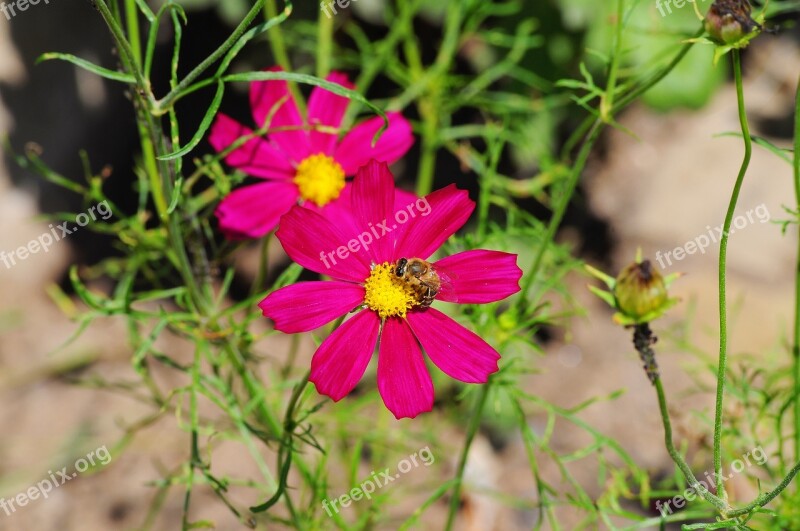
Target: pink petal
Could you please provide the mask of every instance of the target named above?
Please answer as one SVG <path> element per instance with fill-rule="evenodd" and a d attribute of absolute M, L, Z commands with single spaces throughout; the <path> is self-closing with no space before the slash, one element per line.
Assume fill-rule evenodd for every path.
<path fill-rule="evenodd" d="M 447 277 L 436 298 L 440 300 L 465 304 L 478 304 L 499 301 L 519 291 L 519 280 L 523 273 L 517 265 L 517 255 L 502 252 L 485 250 L 472 250 L 452 255 L 434 263 L 435 269 L 440 271 L 440 276 Z"/>
<path fill-rule="evenodd" d="M 383 124 L 382 117 L 373 117 L 354 127 L 342 140 L 336 150 L 334 157 L 342 166 L 347 175 L 353 175 L 363 165 L 372 159 L 391 164 L 400 159 L 410 148 L 414 142 L 411 125 L 400 113 L 396 112 L 387 113 L 389 121 L 389 127 L 384 131 L 376 145 L 372 148 L 372 143 L 374 136 Z"/>
<path fill-rule="evenodd" d="M 385 405 L 398 418 L 415 418 L 419 413 L 431 411 L 434 400 L 434 390 L 432 381 L 417 341 L 408 325 L 403 319 L 389 318 L 385 322 L 380 341 L 377 380 L 379 390 Z"/>
<path fill-rule="evenodd" d="M 400 188 L 395 188 L 394 212 L 397 212 L 399 210 L 405 210 L 407 211 L 411 204 L 416 203 L 420 199 L 415 193 L 404 190 Z"/>
<path fill-rule="evenodd" d="M 341 125 L 342 120 L 349 104 L 349 99 L 335 94 L 320 87 L 315 87 L 312 91 L 308 106 L 308 121 L 310 125 L 322 125 L 332 128 L 338 129 Z M 334 133 L 326 133 L 312 129 L 309 134 L 313 153 L 333 154 L 338 134 Z M 346 74 L 338 72 L 332 72 L 327 76 L 326 80 L 351 90 L 355 88 Z"/>
<path fill-rule="evenodd" d="M 395 194 L 395 187 L 393 177 L 386 163 L 372 160 L 359 169 L 353 181 L 353 187 L 350 198 L 354 215 L 358 226 L 363 233 L 369 236 L 371 242 L 368 251 L 371 260 L 377 264 L 390 259 L 391 250 L 393 246 L 393 238 L 382 234 L 382 230 L 375 226 L 389 219 L 394 212 Z M 377 234 L 382 237 L 371 238 Z M 376 231 L 371 231 L 374 226 Z"/>
<path fill-rule="evenodd" d="M 309 270 L 341 280 L 363 283 L 369 275 L 370 263 L 368 255 L 360 251 L 352 252 L 346 247 L 348 240 L 342 233 L 339 228 L 334 226 L 320 214 L 304 207 L 296 206 L 283 216 L 276 234 L 288 255 L 296 262 Z"/>
<path fill-rule="evenodd" d="M 284 153 L 276 149 L 266 140 L 259 138 L 252 138 L 226 156 L 225 160 L 231 166 L 253 176 L 271 179 L 289 179 L 294 176 L 295 170 Z M 219 114 L 212 127 L 209 138 L 209 142 L 217 152 L 222 152 L 240 138 L 251 135 L 253 131 L 223 114 Z"/>
<path fill-rule="evenodd" d="M 394 230 L 397 226 L 392 217 L 372 223 L 372 227 L 368 224 L 363 224 L 355 218 L 352 197 L 353 184 L 348 183 L 338 199 L 320 209 L 311 203 L 306 203 L 305 207 L 317 211 L 338 228 L 343 235 L 347 237 L 349 242 L 355 239 L 359 242 L 365 242 L 369 248 L 378 240 L 386 239 L 385 243 L 381 243 L 381 251 L 372 256 L 368 254 L 368 258 L 378 263 L 395 260 L 392 250 L 394 243 Z M 395 194 L 393 212 L 401 210 L 406 212 L 410 209 L 416 213 L 421 212 L 417 206 L 423 207 L 424 213 L 424 206 L 418 203 L 423 201 L 412 193 L 395 187 Z M 385 226 L 390 233 L 384 234 L 384 228 L 378 226 L 378 222 Z"/>
<path fill-rule="evenodd" d="M 333 226 L 337 228 L 342 235 L 350 239 L 360 234 L 363 230 L 360 225 L 354 217 L 351 199 L 351 192 L 353 187 L 352 182 L 347 182 L 344 188 L 337 199 L 327 204 L 323 207 L 319 207 L 312 202 L 305 202 L 303 206 L 320 214 L 330 222 Z"/>
<path fill-rule="evenodd" d="M 314 330 L 351 311 L 364 301 L 364 288 L 354 283 L 333 281 L 312 281 L 293 284 L 272 292 L 258 304 L 264 315 L 274 321 L 276 330 L 286 333 L 296 333 Z"/>
<path fill-rule="evenodd" d="M 282 80 L 254 81 L 250 86 L 250 101 L 254 118 L 258 128 L 268 125 L 270 130 L 269 138 L 296 163 L 300 162 L 311 154 L 310 139 L 303 120 L 300 114 L 295 101 L 289 90 L 286 82 Z M 265 70 L 271 72 L 279 72 L 283 70 L 279 67 L 273 67 Z M 272 132 L 277 128 L 293 128 L 290 130 Z M 270 116 L 273 112 L 272 119 L 268 122 Z"/>
<path fill-rule="evenodd" d="M 312 358 L 311 369 L 309 380 L 314 383 L 319 393 L 338 401 L 350 393 L 362 377 L 374 351 L 381 321 L 372 310 L 364 310 L 344 323 L 327 338 L 322 343 Z"/>
<path fill-rule="evenodd" d="M 215 213 L 218 219 L 221 231 L 230 239 L 259 238 L 267 234 L 276 227 L 280 219 L 291 207 L 297 203 L 298 191 L 294 184 L 285 182 L 266 182 L 240 188 L 234 191 L 223 199 L 217 207 Z"/>
<path fill-rule="evenodd" d="M 466 223 L 476 204 L 470 200 L 466 191 L 457 189 L 453 184 L 427 195 L 418 209 L 420 213 L 409 219 L 407 223 L 400 225 L 396 238 L 395 249 L 394 253 L 396 258 L 405 257 L 414 257 L 425 259 L 432 255 L 447 239 Z"/>
<path fill-rule="evenodd" d="M 490 375 L 498 370 L 497 362 L 500 357 L 496 350 L 478 336 L 439 311 L 431 308 L 421 311 L 413 311 L 407 314 L 407 319 L 414 333 L 432 362 L 450 377 L 468 383 L 485 383 Z"/>

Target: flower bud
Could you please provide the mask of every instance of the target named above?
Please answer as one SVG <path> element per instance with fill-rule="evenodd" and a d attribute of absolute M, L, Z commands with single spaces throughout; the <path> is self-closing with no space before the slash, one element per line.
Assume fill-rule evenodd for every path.
<path fill-rule="evenodd" d="M 618 309 L 625 315 L 634 319 L 639 319 L 663 307 L 668 301 L 668 295 L 664 280 L 660 273 L 654 268 L 648 259 L 641 262 L 635 262 L 622 270 L 616 279 L 614 291 Z"/>
<path fill-rule="evenodd" d="M 711 38 L 721 44 L 733 44 L 752 32 L 756 28 L 762 27 L 751 17 L 751 7 L 748 0 L 716 0 L 711 6 L 705 18 L 705 28 Z"/>

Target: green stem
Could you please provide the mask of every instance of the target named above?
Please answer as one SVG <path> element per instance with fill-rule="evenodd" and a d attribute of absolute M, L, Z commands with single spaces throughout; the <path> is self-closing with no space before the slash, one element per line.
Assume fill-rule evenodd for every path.
<path fill-rule="evenodd" d="M 717 482 L 717 493 L 723 500 L 727 500 L 721 473 L 722 466 L 721 449 L 722 423 L 723 404 L 727 363 L 728 332 L 727 327 L 726 272 L 728 242 L 730 229 L 744 178 L 749 165 L 752 151 L 752 143 L 746 113 L 743 91 L 740 51 L 735 48 L 732 53 L 740 123 L 744 142 L 745 154 L 732 193 L 723 227 L 719 258 L 719 307 L 720 341 L 715 411 L 714 434 L 714 465 Z"/>
<path fill-rule="evenodd" d="M 668 75 L 685 56 L 694 44 L 689 42 L 684 45 L 667 66 L 659 70 L 646 80 L 638 84 L 629 92 L 620 98 L 613 106 L 611 112 L 611 116 L 614 116 Z M 581 124 L 569 137 L 561 151 L 562 158 L 566 159 L 576 146 L 580 139 L 584 137 L 591 127 L 595 120 L 595 116 L 589 116 Z M 700 37 L 705 31 L 702 26 L 691 38 Z"/>
<path fill-rule="evenodd" d="M 430 104 L 430 100 L 424 100 L 419 103 L 420 111 L 423 116 L 422 142 L 421 153 L 417 174 L 416 192 L 418 196 L 424 196 L 430 193 L 433 187 L 438 145 L 438 120 L 434 106 Z"/>
<path fill-rule="evenodd" d="M 334 23 L 334 18 L 320 9 L 318 27 L 318 33 L 317 56 L 316 73 L 318 77 L 325 78 L 331 70 L 332 42 Z"/>
<path fill-rule="evenodd" d="M 289 72 L 293 71 L 291 62 L 281 27 L 277 25 L 270 28 L 267 33 L 274 60 L 284 71 Z M 289 82 L 288 87 L 302 115 L 305 115 L 305 101 L 296 83 Z M 275 0 L 265 0 L 263 9 L 266 20 L 271 20 L 278 16 L 278 9 Z M 291 4 L 287 4 L 287 9 L 291 9 Z"/>
<path fill-rule="evenodd" d="M 454 524 L 456 515 L 460 506 L 460 496 L 463 479 L 470 448 L 480 426 L 483 410 L 487 401 L 492 381 L 491 377 L 488 382 L 481 387 L 476 405 L 470 420 L 464 445 L 461 453 L 454 480 L 445 531 L 451 531 Z"/>
<path fill-rule="evenodd" d="M 528 271 L 523 281 L 521 294 L 518 299 L 518 306 L 524 304 L 527 299 L 528 292 L 538 272 L 548 245 L 555 235 L 586 163 L 589 154 L 603 127 L 602 121 L 594 117 L 589 117 L 570 138 L 567 142 L 569 148 L 563 151 L 565 159 L 580 138 L 585 138 L 569 177 L 568 190 L 565 194 L 563 200 L 551 219 L 544 239 L 538 248 L 532 266 Z M 667 65 L 621 97 L 612 107 L 610 117 L 614 116 L 663 79 L 675 68 L 691 49 L 692 43 L 686 43 Z M 705 30 L 701 28 L 695 35 L 699 36 Z"/>
<path fill-rule="evenodd" d="M 136 55 L 117 20 L 111 12 L 108 7 L 105 0 L 96 0 L 95 5 L 109 28 L 115 40 L 123 63 L 134 76 L 136 80 L 136 85 L 138 89 L 148 95 L 150 95 L 150 82 L 144 79 L 143 75 L 137 65 Z"/>
<path fill-rule="evenodd" d="M 566 188 L 550 220 L 545 234 L 537 249 L 534 259 L 523 280 L 521 294 L 517 300 L 519 305 L 523 305 L 527 299 L 527 295 L 536 278 L 543 261 L 548 246 L 553 240 L 569 205 L 591 151 L 602 130 L 602 124 L 600 120 L 596 120 L 587 138 L 583 144 L 572 168 Z"/>
<path fill-rule="evenodd" d="M 796 397 L 800 395 L 800 242 L 799 240 L 795 276 L 795 309 L 793 343 L 792 349 L 794 364 L 794 393 Z M 800 213 L 800 83 L 799 81 L 796 96 L 793 164 L 796 212 Z M 800 400 L 795 399 L 795 462 L 800 461 Z"/>
<path fill-rule="evenodd" d="M 613 116 L 613 107 L 620 59 L 622 55 L 623 32 L 624 26 L 623 22 L 624 14 L 624 0 L 617 0 L 616 29 L 614 47 L 611 59 L 606 90 L 601 100 L 600 107 L 600 115 L 604 122 L 609 123 Z"/>
<path fill-rule="evenodd" d="M 424 96 L 420 97 L 418 107 L 423 120 L 421 156 L 419 164 L 416 191 L 417 195 L 424 196 L 431 192 L 434 182 L 434 176 L 439 144 L 439 130 L 448 124 L 442 124 L 440 119 L 441 99 L 441 88 L 458 50 L 460 31 L 463 19 L 461 2 L 448 2 L 445 31 L 442 45 L 432 66 L 424 73 L 416 72 L 415 81 L 418 90 L 424 91 Z M 406 46 L 407 50 L 413 48 L 413 52 L 410 57 L 421 57 L 415 41 Z M 412 70 L 419 70 L 411 63 Z"/>
<path fill-rule="evenodd" d="M 692 471 L 680 453 L 674 445 L 671 421 L 669 415 L 668 406 L 660 377 L 656 377 L 654 383 L 657 393 L 662 421 L 664 429 L 665 446 L 670 456 L 681 471 L 693 490 L 723 513 L 730 509 L 726 502 L 721 499 L 710 492 L 697 480 Z"/>
<path fill-rule="evenodd" d="M 712 494 L 697 480 L 687 463 L 675 447 L 672 439 L 673 435 L 666 398 L 660 378 L 656 378 L 655 383 L 664 430 L 666 448 L 672 459 L 679 468 L 694 491 L 711 504 L 718 510 L 723 518 L 730 519 L 749 514 L 754 510 L 764 506 L 778 496 L 791 482 L 800 471 L 800 462 L 796 464 L 786 477 L 782 480 L 780 484 L 771 491 L 761 494 L 752 502 L 741 508 L 735 509 L 729 506 L 725 497 Z M 721 472 L 716 471 L 718 480 L 722 477 Z"/>
<path fill-rule="evenodd" d="M 298 424 L 294 417 L 300 399 L 309 383 L 310 372 L 305 375 L 301 382 L 296 385 L 288 404 L 283 425 L 283 434 L 280 448 L 277 459 L 277 467 L 280 472 L 280 481 L 278 489 L 274 496 L 261 505 L 251 508 L 252 512 L 256 513 L 265 511 L 274 505 L 283 496 L 288 507 L 292 514 L 298 529 L 303 529 L 294 510 L 287 483 L 288 475 L 295 452 L 293 445 L 294 432 Z"/>
<path fill-rule="evenodd" d="M 134 0 L 126 0 L 126 20 L 132 53 L 137 65 L 141 65 L 142 61 L 141 46 L 141 39 L 139 29 L 138 8 Z"/>
<path fill-rule="evenodd" d="M 248 13 L 244 19 L 218 49 L 210 55 L 196 67 L 162 99 L 154 103 L 153 110 L 157 115 L 161 115 L 167 112 L 180 94 L 187 88 L 212 65 L 217 61 L 238 41 L 261 11 L 265 0 L 258 0 Z"/>
<path fill-rule="evenodd" d="M 800 473 L 800 463 L 797 463 L 794 467 L 778 486 L 771 491 L 760 495 L 751 503 L 739 509 L 732 510 L 723 515 L 727 517 L 735 517 L 747 514 L 758 508 L 763 507 L 785 490 L 797 474 Z"/>
<path fill-rule="evenodd" d="M 275 61 L 286 71 L 292 71 L 292 67 L 281 28 L 278 26 L 268 29 L 268 36 Z M 270 20 L 278 16 L 278 10 L 275 0 L 267 0 L 264 3 L 264 11 L 266 19 Z"/>

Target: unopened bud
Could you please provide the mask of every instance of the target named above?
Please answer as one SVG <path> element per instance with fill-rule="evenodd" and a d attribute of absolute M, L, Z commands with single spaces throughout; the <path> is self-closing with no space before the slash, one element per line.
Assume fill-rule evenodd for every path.
<path fill-rule="evenodd" d="M 652 265 L 648 259 L 641 262 L 635 262 L 622 270 L 616 279 L 614 291 L 618 309 L 624 314 L 635 319 L 641 318 L 661 308 L 667 303 L 668 297 L 667 290 L 662 276 Z"/>
<path fill-rule="evenodd" d="M 762 28 L 751 16 L 752 8 L 748 0 L 716 0 L 710 7 L 705 19 L 705 29 L 714 40 L 721 44 L 733 44 L 752 32 L 756 28 Z"/>

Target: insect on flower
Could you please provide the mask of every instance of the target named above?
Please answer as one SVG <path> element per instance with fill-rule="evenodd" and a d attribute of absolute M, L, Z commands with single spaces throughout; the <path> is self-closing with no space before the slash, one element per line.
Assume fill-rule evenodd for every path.
<path fill-rule="evenodd" d="M 407 206 L 408 198 L 395 190 L 393 178 L 386 164 L 373 161 L 358 171 L 352 185 L 352 223 L 334 223 L 313 210 L 294 206 L 283 218 L 276 234 L 291 259 L 308 269 L 330 276 L 335 280 L 302 282 L 279 289 L 268 295 L 259 305 L 265 315 L 274 321 L 276 329 L 286 333 L 309 332 L 354 310 L 354 314 L 322 342 L 313 357 L 310 378 L 319 392 L 337 401 L 345 397 L 362 378 L 378 343 L 377 385 L 386 407 L 398 418 L 413 417 L 432 408 L 435 392 L 422 352 L 449 377 L 468 383 L 485 383 L 490 375 L 498 370 L 499 353 L 484 340 L 432 306 L 435 301 L 477 304 L 499 301 L 519 291 L 520 270 L 514 254 L 487 250 L 469 250 L 432 262 L 428 261 L 437 249 L 468 220 L 475 206 L 466 193 L 452 185 L 425 196 L 431 215 L 414 217 L 404 224 L 398 225 L 367 249 L 362 248 L 342 260 L 331 260 L 326 268 L 319 259 L 319 249 L 329 249 L 348 241 L 360 228 L 387 218 Z"/>
<path fill-rule="evenodd" d="M 415 293 L 418 304 L 422 307 L 429 307 L 432 303 L 440 289 L 443 281 L 439 272 L 435 269 L 433 265 L 419 258 L 400 258 L 397 263 L 395 274 L 411 286 Z M 449 281 L 445 280 L 446 285 L 451 285 Z"/>
<path fill-rule="evenodd" d="M 257 238 L 265 235 L 276 227 L 281 216 L 297 204 L 325 213 L 328 207 L 349 194 L 349 186 L 345 177 L 354 175 L 357 169 L 371 159 L 393 163 L 402 157 L 414 143 L 410 124 L 399 112 L 386 113 L 390 124 L 373 147 L 373 137 L 384 123 L 382 117 L 373 117 L 355 126 L 339 140 L 339 131 L 350 100 L 320 87 L 314 88 L 309 99 L 307 117 L 302 117 L 285 81 L 270 80 L 250 83 L 250 101 L 254 119 L 258 127 L 269 126 L 268 136 L 249 138 L 244 144 L 230 152 L 224 159 L 229 165 L 266 182 L 241 187 L 224 198 L 215 211 L 222 231 L 229 239 Z M 209 141 L 218 152 L 224 151 L 241 138 L 252 136 L 253 131 L 223 114 L 219 114 L 212 128 Z M 349 89 L 355 88 L 344 73 L 332 72 L 326 80 Z M 267 71 L 280 72 L 279 66 Z"/>

